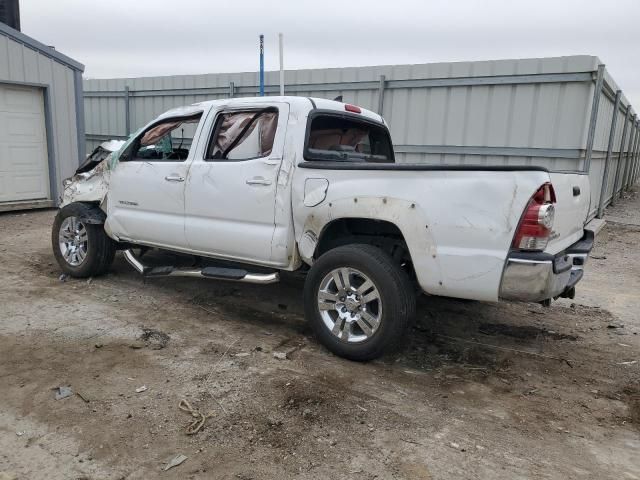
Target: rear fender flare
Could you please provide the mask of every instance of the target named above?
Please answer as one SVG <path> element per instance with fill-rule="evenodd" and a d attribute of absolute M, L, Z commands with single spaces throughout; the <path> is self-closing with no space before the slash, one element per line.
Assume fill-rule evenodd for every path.
<path fill-rule="evenodd" d="M 431 276 L 431 283 L 439 286 L 438 281 L 441 277 L 441 270 L 437 254 L 437 247 L 430 228 L 429 219 L 425 211 L 416 203 L 402 199 L 390 197 L 369 197 L 365 196 L 326 200 L 321 204 L 312 208 L 305 218 L 303 228 L 297 237 L 301 257 L 305 263 L 312 265 L 315 250 L 324 230 L 332 221 L 344 218 L 357 218 L 386 221 L 398 227 L 405 240 L 416 271 L 419 276 Z M 426 278 L 419 278 L 420 283 L 424 286 Z"/>

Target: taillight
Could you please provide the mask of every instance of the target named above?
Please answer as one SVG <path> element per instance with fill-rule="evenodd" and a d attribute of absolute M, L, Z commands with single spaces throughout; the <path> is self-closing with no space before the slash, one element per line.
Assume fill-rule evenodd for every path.
<path fill-rule="evenodd" d="M 529 201 L 519 224 L 512 244 L 512 248 L 529 251 L 542 251 L 546 248 L 553 225 L 555 210 L 553 203 L 557 202 L 553 186 L 549 183 L 545 183 L 536 192 Z"/>
<path fill-rule="evenodd" d="M 349 104 L 345 104 L 345 110 L 349 112 L 356 113 L 361 113 L 361 108 L 357 106 Z"/>

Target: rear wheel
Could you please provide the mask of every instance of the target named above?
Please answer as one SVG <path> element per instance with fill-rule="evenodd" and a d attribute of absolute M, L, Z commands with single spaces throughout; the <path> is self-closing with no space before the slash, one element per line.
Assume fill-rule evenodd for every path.
<path fill-rule="evenodd" d="M 323 254 L 310 270 L 305 283 L 305 314 L 321 343 L 334 353 L 345 358 L 362 361 L 373 359 L 397 347 L 400 343 L 415 313 L 415 296 L 413 287 L 407 275 L 389 255 L 374 246 L 357 244 L 338 247 Z"/>
<path fill-rule="evenodd" d="M 80 278 L 99 275 L 106 272 L 113 261 L 116 249 L 115 244 L 104 232 L 103 225 L 89 223 L 85 220 L 92 206 L 80 203 L 73 203 L 62 208 L 56 216 L 52 230 L 52 246 L 55 258 L 64 272 L 71 276 Z"/>

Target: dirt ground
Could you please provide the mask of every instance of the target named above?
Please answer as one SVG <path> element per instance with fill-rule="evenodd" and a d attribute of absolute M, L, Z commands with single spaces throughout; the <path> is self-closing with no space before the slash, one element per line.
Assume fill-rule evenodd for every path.
<path fill-rule="evenodd" d="M 402 354 L 366 364 L 353 363 L 331 355 L 314 341 L 302 318 L 302 276 L 286 275 L 282 283 L 266 287 L 191 279 L 156 279 L 145 282 L 119 255 L 109 275 L 89 280 L 59 279 L 61 273 L 52 255 L 48 236 L 55 211 L 2 214 L 0 223 L 0 479 L 359 479 L 568 479 L 640 479 L 640 195 L 633 194 L 610 211 L 612 220 L 602 231 L 575 300 L 560 300 L 547 309 L 535 304 L 493 304 L 429 297 L 420 298 L 417 322 Z M 182 398 L 209 417 L 202 431 L 188 437 L 184 428 L 194 419 L 177 407 Z M 69 385 L 75 394 L 56 401 L 54 388 Z M 188 458 L 182 464 L 164 472 L 167 463 L 180 453 Z M 286 353 L 287 359 L 274 358 L 273 352 Z"/>

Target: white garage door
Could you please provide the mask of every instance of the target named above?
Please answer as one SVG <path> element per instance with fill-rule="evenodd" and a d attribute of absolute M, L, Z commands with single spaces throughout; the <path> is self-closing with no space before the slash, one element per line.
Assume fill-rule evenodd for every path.
<path fill-rule="evenodd" d="M 49 199 L 49 180 L 43 95 L 42 89 L 4 84 L 0 83 L 0 203 L 26 200 Z"/>

